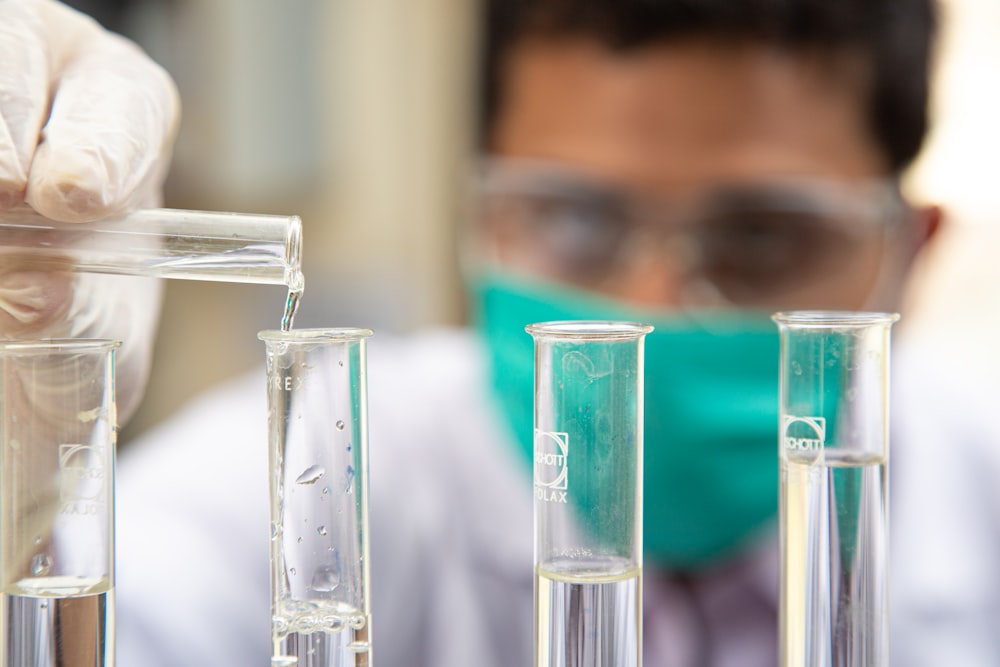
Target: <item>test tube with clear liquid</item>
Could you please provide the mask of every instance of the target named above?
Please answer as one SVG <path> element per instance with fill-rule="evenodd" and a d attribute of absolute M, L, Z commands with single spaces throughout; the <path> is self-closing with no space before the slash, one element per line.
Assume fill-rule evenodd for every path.
<path fill-rule="evenodd" d="M 0 663 L 6 667 L 113 667 L 115 635 L 114 592 L 114 476 L 116 417 L 114 386 L 115 341 L 97 340 L 44 340 L 0 342 L 0 575 Z"/>
<path fill-rule="evenodd" d="M 780 508 L 781 592 L 779 611 L 781 667 L 887 667 L 889 658 L 888 627 L 889 585 L 888 558 L 889 402 L 890 328 L 899 315 L 889 313 L 803 311 L 774 314 L 781 336 L 780 385 Z"/>
<path fill-rule="evenodd" d="M 298 216 L 287 216 L 171 209 L 142 209 L 87 223 L 63 223 L 46 219 L 26 205 L 0 213 L 0 272 L 22 269 L 112 274 L 195 280 L 285 285 L 289 289 L 281 328 L 290 329 L 304 285 L 301 263 L 302 227 Z"/>
<path fill-rule="evenodd" d="M 540 323 L 527 326 L 535 345 L 534 511 L 535 534 L 535 667 L 639 667 L 642 662 L 642 444 L 644 336 L 653 329 L 648 325 L 623 322 L 577 321 Z"/>
<path fill-rule="evenodd" d="M 371 618 L 369 588 L 367 401 L 366 390 L 366 339 L 372 332 L 366 329 L 303 329 L 291 331 L 263 331 L 259 335 L 266 345 L 269 444 L 270 460 L 272 667 L 371 667 Z"/>

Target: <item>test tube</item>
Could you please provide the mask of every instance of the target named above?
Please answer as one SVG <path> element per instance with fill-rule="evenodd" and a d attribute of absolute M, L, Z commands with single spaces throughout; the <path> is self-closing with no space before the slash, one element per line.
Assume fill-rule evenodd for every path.
<path fill-rule="evenodd" d="M 301 220 L 296 216 L 287 216 L 166 209 L 139 210 L 88 223 L 60 223 L 45 218 L 26 205 L 0 213 L 0 267 L 21 266 L 69 271 L 215 281 L 287 285 L 292 292 L 301 291 L 303 279 L 301 269 Z"/>
<path fill-rule="evenodd" d="M 51 340 L 0 343 L 0 618 L 0 664 L 9 667 L 114 667 L 114 490 L 115 430 L 114 361 L 117 342 L 98 340 Z"/>
<path fill-rule="evenodd" d="M 643 341 L 652 326 L 628 322 L 578 321 L 531 324 L 526 329 L 534 337 L 535 357 L 534 470 L 535 574 L 535 667 L 640 667 L 642 658 L 642 475 Z"/>
<path fill-rule="evenodd" d="M 780 371 L 780 509 L 781 593 L 779 609 L 781 663 L 782 667 L 881 667 L 889 664 L 888 625 L 888 476 L 889 472 L 888 405 L 890 328 L 899 315 L 888 313 L 799 311 L 774 314 L 781 336 Z"/>
<path fill-rule="evenodd" d="M 368 522 L 368 465 L 366 367 L 366 339 L 372 332 L 366 329 L 303 329 L 291 331 L 260 331 L 259 338 L 265 342 L 266 354 L 270 467 L 272 667 L 371 667 Z"/>

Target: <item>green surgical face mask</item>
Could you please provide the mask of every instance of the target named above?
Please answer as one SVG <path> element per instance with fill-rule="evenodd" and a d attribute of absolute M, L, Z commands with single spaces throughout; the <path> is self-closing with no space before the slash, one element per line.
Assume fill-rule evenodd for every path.
<path fill-rule="evenodd" d="M 557 320 L 604 319 L 651 322 L 656 328 L 645 341 L 644 487 L 644 546 L 647 560 L 680 570 L 698 569 L 729 557 L 773 520 L 777 512 L 778 474 L 777 449 L 779 336 L 767 316 L 724 312 L 692 318 L 654 316 L 589 293 L 495 274 L 481 277 L 473 287 L 480 327 L 492 357 L 492 378 L 496 395 L 527 465 L 531 465 L 533 442 L 533 343 L 524 328 L 528 323 Z"/>

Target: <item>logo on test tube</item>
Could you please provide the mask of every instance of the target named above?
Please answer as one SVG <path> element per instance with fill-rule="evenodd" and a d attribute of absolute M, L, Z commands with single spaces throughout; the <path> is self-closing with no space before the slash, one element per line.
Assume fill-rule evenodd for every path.
<path fill-rule="evenodd" d="M 103 448 L 80 444 L 64 444 L 59 446 L 60 488 L 61 514 L 82 514 L 86 515 L 97 514 L 104 502 L 107 483 L 105 476 L 103 456 Z"/>
<path fill-rule="evenodd" d="M 566 491 L 568 487 L 568 433 L 536 431 L 534 445 L 534 472 L 535 494 L 537 499 L 554 502 L 566 503 Z"/>
<path fill-rule="evenodd" d="M 815 451 L 823 449 L 825 442 L 825 417 L 798 417 L 787 415 L 782 415 L 782 423 L 783 443 L 786 450 Z"/>

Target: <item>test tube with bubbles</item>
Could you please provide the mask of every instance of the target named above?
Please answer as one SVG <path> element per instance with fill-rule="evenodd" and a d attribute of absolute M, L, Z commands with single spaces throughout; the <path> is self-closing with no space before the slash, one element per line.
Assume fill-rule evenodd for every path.
<path fill-rule="evenodd" d="M 266 347 L 270 475 L 271 547 L 272 667 L 371 667 L 368 522 L 368 462 L 366 372 L 366 340 L 372 332 L 366 329 L 304 329 L 288 331 L 263 331 L 259 335 Z"/>
<path fill-rule="evenodd" d="M 642 469 L 643 355 L 644 337 L 653 327 L 636 323 L 575 321 L 540 323 L 527 326 L 535 345 L 534 509 L 535 521 L 535 667 L 638 667 L 642 661 Z"/>
<path fill-rule="evenodd" d="M 882 667 L 889 664 L 888 625 L 888 563 L 889 377 L 890 327 L 899 317 L 889 313 L 841 312 L 791 312 L 774 314 L 781 336 L 780 385 L 780 534 L 781 556 L 780 639 L 781 667 Z"/>

